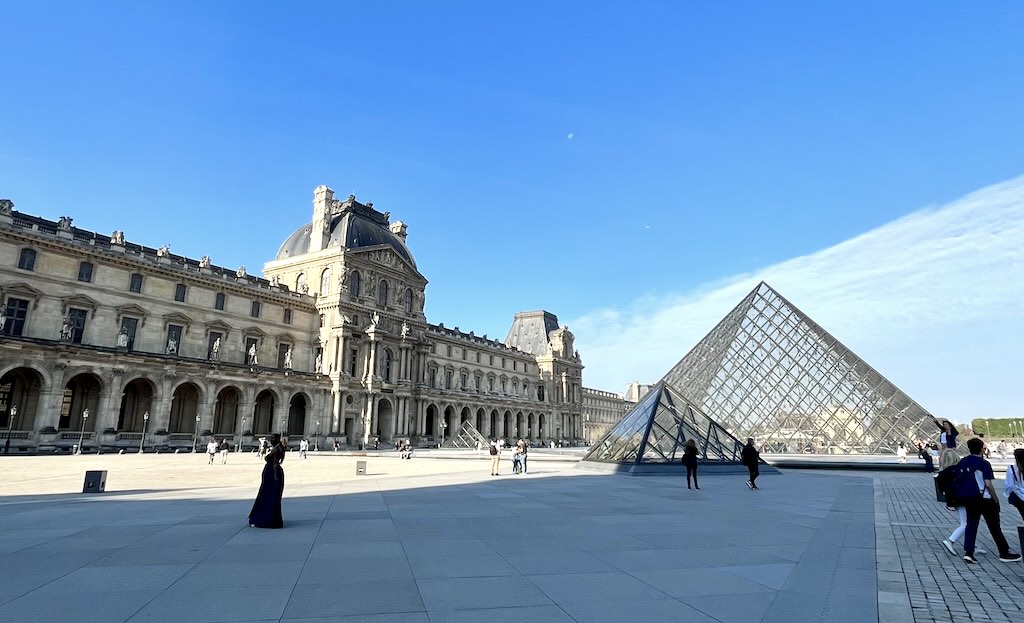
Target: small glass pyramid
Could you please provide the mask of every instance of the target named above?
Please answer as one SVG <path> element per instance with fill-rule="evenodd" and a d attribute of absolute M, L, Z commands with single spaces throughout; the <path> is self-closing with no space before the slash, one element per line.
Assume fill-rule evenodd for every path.
<path fill-rule="evenodd" d="M 446 448 L 486 448 L 490 442 L 468 421 L 465 421 L 460 427 L 454 430 L 452 435 L 446 438 L 441 447 Z"/>
<path fill-rule="evenodd" d="M 678 391 L 663 382 L 657 385 L 615 426 L 595 444 L 582 460 L 624 464 L 668 464 L 681 462 L 684 446 L 689 439 L 695 439 L 702 463 L 739 464 L 743 443 L 684 398 Z"/>

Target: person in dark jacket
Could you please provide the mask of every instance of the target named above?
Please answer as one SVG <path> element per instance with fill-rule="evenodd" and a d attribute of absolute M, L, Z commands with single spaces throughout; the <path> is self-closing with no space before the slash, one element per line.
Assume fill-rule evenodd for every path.
<path fill-rule="evenodd" d="M 689 439 L 686 443 L 683 456 L 682 461 L 686 468 L 688 489 L 691 489 L 691 476 L 693 485 L 698 491 L 700 488 L 697 481 L 698 453 L 696 443 L 694 439 Z"/>
<path fill-rule="evenodd" d="M 749 473 L 749 478 L 746 483 L 749 489 L 753 490 L 757 490 L 756 480 L 759 475 L 759 465 L 760 457 L 759 452 L 754 445 L 754 438 L 747 439 L 747 443 L 744 447 L 741 454 L 742 462 L 747 468 Z"/>

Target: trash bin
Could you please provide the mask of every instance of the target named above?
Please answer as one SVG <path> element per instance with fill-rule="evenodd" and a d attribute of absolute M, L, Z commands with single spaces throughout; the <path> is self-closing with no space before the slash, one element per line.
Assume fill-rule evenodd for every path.
<path fill-rule="evenodd" d="M 356 475 L 366 475 L 366 460 L 359 460 L 356 464 Z"/>
<path fill-rule="evenodd" d="M 82 493 L 99 493 L 105 491 L 105 483 L 107 475 L 107 470 L 91 470 L 86 472 Z"/>

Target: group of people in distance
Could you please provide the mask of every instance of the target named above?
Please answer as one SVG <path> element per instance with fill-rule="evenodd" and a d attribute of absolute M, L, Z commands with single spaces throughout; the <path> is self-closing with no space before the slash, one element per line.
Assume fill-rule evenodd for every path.
<path fill-rule="evenodd" d="M 521 438 L 515 442 L 513 454 L 513 472 L 516 474 L 523 474 L 527 473 L 527 458 L 530 445 L 528 441 Z M 487 449 L 491 459 L 491 475 L 496 476 L 500 475 L 499 471 L 500 467 L 501 452 L 505 445 L 504 440 L 496 437 L 493 441 L 488 443 Z"/>
<path fill-rule="evenodd" d="M 966 443 L 969 454 L 962 459 L 957 451 L 957 432 L 955 426 L 947 420 L 939 420 L 940 436 L 940 472 L 936 475 L 937 489 L 943 493 L 946 499 L 947 508 L 958 513 L 959 524 L 948 537 L 940 541 L 941 546 L 952 555 L 957 555 L 955 544 L 963 538 L 963 560 L 969 564 L 978 564 L 977 554 L 984 552 L 976 547 L 977 533 L 983 518 L 998 550 L 999 561 L 1016 563 L 1022 559 L 1021 555 L 1011 550 L 1001 529 L 999 496 L 994 485 L 995 475 L 991 464 L 984 458 L 985 444 L 981 438 L 972 438 Z M 1013 463 L 1007 467 L 1004 489 L 1004 495 L 1024 520 L 1024 447 L 1013 451 Z"/>

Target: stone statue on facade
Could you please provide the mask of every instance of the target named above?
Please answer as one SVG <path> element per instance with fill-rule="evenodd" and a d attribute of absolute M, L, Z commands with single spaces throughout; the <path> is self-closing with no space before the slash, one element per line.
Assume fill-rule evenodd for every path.
<path fill-rule="evenodd" d="M 219 361 L 220 357 L 219 353 L 221 345 L 221 339 L 219 336 L 214 342 L 211 349 L 211 359 L 214 361 Z"/>
<path fill-rule="evenodd" d="M 177 341 L 173 338 L 169 338 L 167 344 L 166 351 L 167 349 L 167 354 L 177 354 Z"/>
<path fill-rule="evenodd" d="M 239 278 L 243 278 L 247 277 L 247 272 L 245 266 L 240 266 L 236 271 L 236 277 Z"/>
<path fill-rule="evenodd" d="M 279 287 L 280 285 L 280 277 L 277 275 L 273 275 L 269 280 L 269 285 L 272 287 Z"/>
<path fill-rule="evenodd" d="M 210 258 L 207 254 L 201 257 L 199 264 L 199 268 L 207 269 L 210 268 L 212 263 Z"/>
<path fill-rule="evenodd" d="M 401 328 L 401 337 L 403 340 L 407 338 L 410 332 L 410 328 L 408 324 L 403 321 Z"/>
<path fill-rule="evenodd" d="M 352 318 L 349 316 L 345 314 L 341 314 L 340 317 L 343 324 L 352 324 Z"/>
<path fill-rule="evenodd" d="M 63 320 L 62 326 L 60 332 L 60 340 L 65 341 L 70 341 L 72 337 L 72 324 L 70 316 L 68 314 Z"/>
<path fill-rule="evenodd" d="M 414 293 L 415 299 L 415 306 L 414 311 L 422 311 L 424 304 L 424 294 L 422 290 L 418 290 Z"/>
<path fill-rule="evenodd" d="M 258 355 L 256 345 L 252 344 L 249 349 L 248 354 L 249 365 L 255 366 L 258 365 Z"/>
<path fill-rule="evenodd" d="M 117 347 L 122 348 L 127 348 L 129 339 L 127 327 L 122 326 L 117 338 Z"/>
<path fill-rule="evenodd" d="M 123 231 L 119 230 L 114 230 L 111 237 L 110 242 L 111 244 L 123 246 L 125 244 Z"/>
<path fill-rule="evenodd" d="M 2 333 L 6 325 L 7 321 L 7 307 L 6 303 L 0 303 L 0 333 Z"/>
<path fill-rule="evenodd" d="M 284 368 L 290 371 L 293 367 L 292 360 L 292 350 L 290 346 L 286 351 L 284 357 Z"/>
<path fill-rule="evenodd" d="M 322 374 L 322 367 L 323 363 L 322 354 L 318 353 L 315 358 L 314 371 L 318 374 Z"/>
<path fill-rule="evenodd" d="M 58 229 L 65 231 L 71 231 L 73 218 L 66 216 L 61 216 L 58 221 Z"/>
<path fill-rule="evenodd" d="M 168 257 L 170 248 L 169 245 L 166 244 L 157 249 L 156 256 L 159 258 Z"/>
<path fill-rule="evenodd" d="M 12 213 L 14 206 L 14 202 L 9 199 L 0 199 L 0 215 L 9 215 Z"/>
<path fill-rule="evenodd" d="M 371 321 L 370 328 L 376 329 L 381 323 L 381 318 L 378 312 L 374 312 L 371 317 Z"/>

